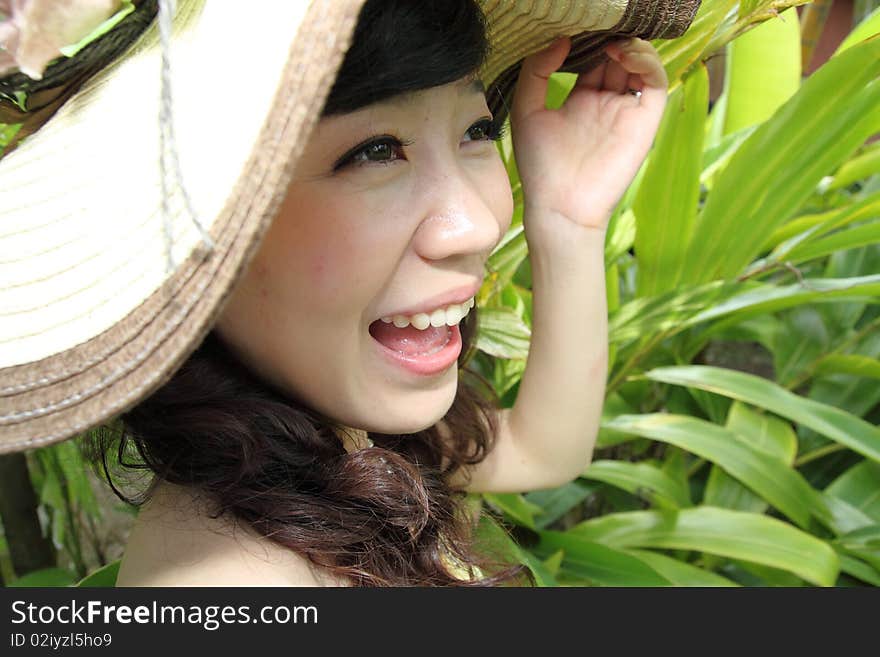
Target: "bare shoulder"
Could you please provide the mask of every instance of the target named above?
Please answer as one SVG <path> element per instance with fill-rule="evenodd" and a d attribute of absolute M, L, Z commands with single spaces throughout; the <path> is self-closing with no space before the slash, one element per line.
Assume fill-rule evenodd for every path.
<path fill-rule="evenodd" d="M 208 517 L 203 506 L 183 488 L 163 484 L 153 499 L 142 508 L 128 541 L 117 581 L 117 586 L 149 587 L 156 586 L 346 586 L 344 582 L 315 567 L 307 558 L 257 535 L 253 531 L 220 518 L 215 520 Z"/>

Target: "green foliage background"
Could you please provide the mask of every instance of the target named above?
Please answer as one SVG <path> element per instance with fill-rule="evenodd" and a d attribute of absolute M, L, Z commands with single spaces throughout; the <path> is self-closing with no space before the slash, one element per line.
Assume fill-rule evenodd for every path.
<path fill-rule="evenodd" d="M 880 584 L 880 316 L 880 143 L 867 143 L 880 129 L 880 31 L 880 12 L 870 13 L 820 69 L 802 80 L 798 20 L 792 2 L 705 0 L 689 32 L 678 40 L 657 43 L 671 82 L 669 102 L 651 154 L 612 217 L 605 251 L 611 356 L 606 401 L 595 460 L 580 479 L 553 491 L 482 496 L 491 512 L 480 523 L 485 536 L 505 544 L 546 585 L 851 586 Z M 480 367 L 511 406 L 527 358 L 531 303 L 527 251 L 521 224 L 520 195 L 513 228 L 489 261 L 495 273 L 481 293 Z M 725 88 L 709 112 L 707 60 L 726 50 Z M 560 104 L 574 80 L 557 74 L 548 102 Z M 501 146 L 513 180 L 517 181 L 509 142 Z"/>
<path fill-rule="evenodd" d="M 606 402 L 594 461 L 579 479 L 557 489 L 520 494 L 488 494 L 474 497 L 484 508 L 479 535 L 528 565 L 542 586 L 868 586 L 880 584 L 880 259 L 880 142 L 869 142 L 880 130 L 880 10 L 870 11 L 827 63 L 805 80 L 800 71 L 800 35 L 793 0 L 705 0 L 686 36 L 657 44 L 671 82 L 669 102 L 652 152 L 611 218 L 605 254 L 609 311 L 610 362 Z M 478 298 L 481 322 L 475 365 L 495 387 L 505 406 L 513 405 L 528 353 L 531 319 L 530 273 L 522 222 L 522 199 L 510 141 L 500 143 L 517 201 L 512 227 L 490 259 L 491 272 Z M 86 576 L 85 544 L 102 521 L 76 443 L 65 443 L 28 454 L 46 525 L 69 567 L 28 574 L 13 584 L 66 585 Z M 709 112 L 707 60 L 726 52 L 725 88 Z M 574 80 L 570 75 L 553 76 L 548 103 L 560 105 Z M 118 561 L 93 573 L 84 585 L 112 585 Z"/>

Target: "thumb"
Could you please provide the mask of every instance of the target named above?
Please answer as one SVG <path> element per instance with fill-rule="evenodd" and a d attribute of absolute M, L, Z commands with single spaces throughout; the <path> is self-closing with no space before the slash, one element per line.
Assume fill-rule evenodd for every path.
<path fill-rule="evenodd" d="M 536 111 L 544 110 L 549 77 L 563 64 L 571 48 L 571 41 L 569 37 L 560 37 L 546 48 L 525 58 L 515 87 L 511 115 L 512 120 L 521 120 Z"/>

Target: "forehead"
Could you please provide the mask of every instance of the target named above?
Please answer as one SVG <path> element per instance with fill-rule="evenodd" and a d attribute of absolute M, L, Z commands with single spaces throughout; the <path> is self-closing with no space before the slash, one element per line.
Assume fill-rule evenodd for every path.
<path fill-rule="evenodd" d="M 483 81 L 475 74 L 471 74 L 450 84 L 457 91 L 458 95 L 463 96 L 478 94 L 485 95 L 485 87 Z M 393 107 L 406 105 L 412 103 L 417 96 L 421 90 L 415 90 L 400 93 L 386 99 L 373 103 L 373 106 L 388 106 Z"/>

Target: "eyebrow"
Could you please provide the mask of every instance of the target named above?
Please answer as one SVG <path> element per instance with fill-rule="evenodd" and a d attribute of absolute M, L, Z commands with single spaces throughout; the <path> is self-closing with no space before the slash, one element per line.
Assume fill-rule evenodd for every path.
<path fill-rule="evenodd" d="M 466 79 L 459 83 L 460 89 L 461 92 L 480 93 L 485 94 L 486 90 L 483 82 L 479 77 L 475 77 L 469 80 Z"/>

